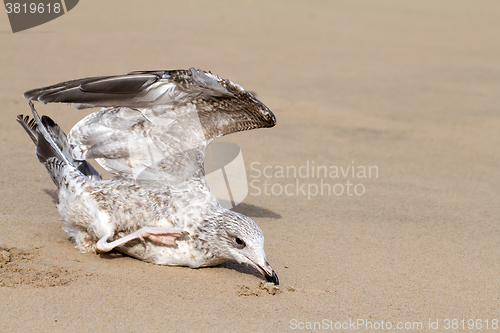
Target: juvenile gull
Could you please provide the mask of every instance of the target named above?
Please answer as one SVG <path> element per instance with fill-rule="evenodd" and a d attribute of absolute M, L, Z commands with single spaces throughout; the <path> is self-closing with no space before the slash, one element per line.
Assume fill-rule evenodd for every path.
<path fill-rule="evenodd" d="M 264 235 L 256 223 L 248 217 L 222 207 L 207 185 L 203 167 L 204 153 L 208 144 L 217 137 L 240 131 L 275 126 L 275 116 L 267 107 L 240 86 L 211 73 L 191 68 L 186 70 L 132 72 L 125 75 L 79 79 L 29 91 L 23 94 L 29 101 L 34 119 L 19 114 L 17 119 L 36 145 L 36 154 L 58 188 L 58 208 L 67 234 L 81 252 L 107 252 L 114 249 L 139 259 L 156 264 L 189 266 L 193 268 L 216 265 L 229 260 L 251 265 L 263 274 L 269 282 L 279 284 L 278 277 L 267 261 L 264 250 Z M 67 136 L 52 119 L 46 116 L 39 117 L 31 100 L 46 103 L 55 102 L 74 103 L 77 108 L 101 107 L 100 111 L 90 114 L 76 124 Z M 103 180 L 86 159 L 94 159 L 114 176 L 111 180 Z"/>

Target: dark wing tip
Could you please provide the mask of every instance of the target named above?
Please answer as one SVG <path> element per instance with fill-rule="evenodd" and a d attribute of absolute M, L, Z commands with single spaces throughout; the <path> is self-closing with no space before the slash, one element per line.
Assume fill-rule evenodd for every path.
<path fill-rule="evenodd" d="M 44 96 L 52 95 L 57 92 L 67 90 L 73 88 L 78 87 L 82 84 L 89 81 L 95 81 L 100 79 L 107 78 L 104 76 L 97 77 L 90 77 L 86 78 L 67 81 L 63 82 L 53 85 L 41 88 L 38 88 L 27 91 L 23 94 L 24 98 L 35 101 L 40 101 L 46 103 Z M 51 100 L 47 101 L 51 103 Z"/>
<path fill-rule="evenodd" d="M 40 89 L 32 89 L 34 90 L 30 90 L 24 93 L 23 96 L 24 98 L 31 101 L 32 100 L 38 100 L 38 96 L 40 95 Z"/>
<path fill-rule="evenodd" d="M 51 127 L 58 126 L 51 118 L 45 115 L 43 115 L 41 119 L 43 124 L 47 127 Z"/>
<path fill-rule="evenodd" d="M 271 110 L 268 109 L 268 113 L 267 114 L 268 118 L 267 122 L 268 126 L 265 127 L 274 127 L 276 125 L 277 121 L 277 120 L 274 114 Z"/>
<path fill-rule="evenodd" d="M 161 78 L 157 73 L 140 73 L 132 75 L 104 76 L 98 77 L 92 77 L 63 82 L 58 84 L 46 87 L 30 90 L 24 93 L 24 97 L 29 100 L 34 100 L 46 103 L 56 102 L 63 103 L 87 104 L 93 106 L 109 106 L 134 97 L 141 91 L 150 86 Z"/>
<path fill-rule="evenodd" d="M 158 75 L 152 74 L 136 74 L 134 75 L 125 75 L 109 77 L 96 80 L 92 80 L 87 82 L 83 82 L 79 87 L 82 92 L 108 94 L 135 94 L 154 83 L 159 79 Z"/>

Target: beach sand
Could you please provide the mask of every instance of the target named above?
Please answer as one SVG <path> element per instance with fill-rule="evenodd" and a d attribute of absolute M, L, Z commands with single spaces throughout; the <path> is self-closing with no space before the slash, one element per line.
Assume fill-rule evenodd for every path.
<path fill-rule="evenodd" d="M 180 2 L 138 1 L 87 1 L 56 20 L 13 35 L 6 14 L 0 15 L 0 143 L 0 331 L 156 331 L 160 332 L 213 331 L 271 332 L 314 329 L 344 325 L 343 331 L 363 332 L 400 325 L 404 331 L 444 331 L 454 318 L 461 332 L 474 319 L 474 330 L 489 331 L 500 318 L 500 189 L 500 57 L 499 28 L 500 3 L 496 1 L 308 1 Z M 64 234 L 54 201 L 55 187 L 35 156 L 32 142 L 15 120 L 18 114 L 30 114 L 24 91 L 76 78 L 126 73 L 130 71 L 187 68 L 191 66 L 211 71 L 250 90 L 275 113 L 279 124 L 273 128 L 234 134 L 222 139 L 241 146 L 250 184 L 248 197 L 235 209 L 253 218 L 264 231 L 266 256 L 281 280 L 279 292 L 265 284 L 257 271 L 231 262 L 220 267 L 197 269 L 157 266 L 117 254 L 99 256 L 79 253 Z M 52 117 L 66 131 L 91 111 L 64 105 L 38 105 L 37 110 Z M 429 328 L 437 323 L 439 330 Z"/>

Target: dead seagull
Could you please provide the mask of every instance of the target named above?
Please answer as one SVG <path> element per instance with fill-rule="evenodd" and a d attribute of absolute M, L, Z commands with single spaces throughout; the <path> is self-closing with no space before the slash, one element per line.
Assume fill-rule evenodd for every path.
<path fill-rule="evenodd" d="M 36 154 L 58 188 L 58 209 L 64 224 L 64 229 L 79 251 L 99 253 L 114 249 L 138 259 L 157 264 L 188 266 L 194 268 L 217 265 L 228 260 L 234 260 L 252 266 L 262 273 L 268 281 L 278 285 L 278 277 L 267 261 L 264 249 L 264 235 L 256 223 L 248 217 L 222 207 L 207 185 L 203 167 L 205 149 L 211 141 L 226 134 L 258 128 L 273 127 L 276 122 L 275 116 L 265 105 L 238 85 L 211 73 L 192 68 L 188 70 L 154 71 L 140 71 L 118 76 L 84 78 L 26 92 L 34 118 L 19 115 L 17 119 L 36 145 Z M 76 124 L 67 136 L 52 119 L 46 116 L 39 117 L 31 101 L 73 103 L 78 108 L 101 107 L 100 111 L 90 114 Z M 94 159 L 114 176 L 111 180 L 103 180 L 86 159 Z"/>

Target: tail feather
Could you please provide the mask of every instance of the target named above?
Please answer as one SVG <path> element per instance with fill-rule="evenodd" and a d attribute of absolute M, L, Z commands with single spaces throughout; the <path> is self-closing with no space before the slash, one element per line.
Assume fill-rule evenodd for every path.
<path fill-rule="evenodd" d="M 42 123 L 50 135 L 54 142 L 59 148 L 63 155 L 68 159 L 70 163 L 74 164 L 74 160 L 72 154 L 72 148 L 69 143 L 66 135 L 58 125 L 49 117 L 44 115 L 41 118 Z"/>
<path fill-rule="evenodd" d="M 93 180 L 102 180 L 102 178 L 100 174 L 94 168 L 91 164 L 86 161 L 81 161 L 79 166 L 77 166 L 77 169 L 83 174 Z"/>
<path fill-rule="evenodd" d="M 37 126 L 38 142 L 36 148 L 36 152 L 40 162 L 45 163 L 50 157 L 55 157 L 67 163 L 67 164 L 71 164 L 68 158 L 64 154 L 61 149 L 56 143 L 51 135 L 43 123 L 33 105 L 30 101 L 29 103 Z"/>
<path fill-rule="evenodd" d="M 18 123 L 23 127 L 30 137 L 31 138 L 35 145 L 37 145 L 38 141 L 38 135 L 36 131 L 37 125 L 34 119 L 30 119 L 30 117 L 28 116 L 18 115 L 17 118 Z"/>
<path fill-rule="evenodd" d="M 49 116 L 43 116 L 40 118 L 32 103 L 29 102 L 33 115 L 32 119 L 28 116 L 18 115 L 17 120 L 28 134 L 36 146 L 36 153 L 38 158 L 41 163 L 45 164 L 56 186 L 58 183 L 54 178 L 57 173 L 58 168 L 54 167 L 55 161 L 59 160 L 65 164 L 71 165 L 80 171 L 84 175 L 94 180 L 100 180 L 102 179 L 98 172 L 87 161 L 82 161 L 74 160 L 72 152 L 72 148 L 68 141 L 66 134 L 62 130 Z"/>
<path fill-rule="evenodd" d="M 60 187 L 61 177 L 57 176 L 62 174 L 62 169 L 66 164 L 65 162 L 55 157 L 52 157 L 48 159 L 47 160 L 45 164 L 47 170 L 51 178 L 54 183 L 58 188 Z"/>

